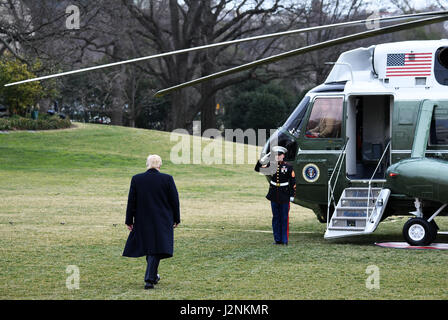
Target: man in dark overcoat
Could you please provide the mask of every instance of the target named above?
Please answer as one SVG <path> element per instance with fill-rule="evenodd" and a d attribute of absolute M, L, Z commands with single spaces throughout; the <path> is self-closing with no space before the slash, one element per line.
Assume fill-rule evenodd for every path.
<path fill-rule="evenodd" d="M 145 289 L 152 289 L 157 282 L 161 279 L 157 272 L 160 260 L 173 257 L 174 235 L 174 230 L 180 222 L 180 210 L 178 192 L 172 176 L 160 172 L 162 161 L 159 155 L 150 155 L 147 159 L 147 171 L 132 177 L 129 193 L 128 200 L 125 223 L 130 231 L 124 250 L 123 256 L 130 257 L 139 257 L 146 256 L 147 264 L 145 276 Z"/>

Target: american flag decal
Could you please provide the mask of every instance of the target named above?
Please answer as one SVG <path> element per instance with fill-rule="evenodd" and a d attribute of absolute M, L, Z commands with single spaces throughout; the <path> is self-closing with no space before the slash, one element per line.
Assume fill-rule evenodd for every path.
<path fill-rule="evenodd" d="M 386 77 L 407 76 L 430 76 L 432 67 L 432 53 L 400 53 L 396 54 L 387 54 L 387 58 Z"/>

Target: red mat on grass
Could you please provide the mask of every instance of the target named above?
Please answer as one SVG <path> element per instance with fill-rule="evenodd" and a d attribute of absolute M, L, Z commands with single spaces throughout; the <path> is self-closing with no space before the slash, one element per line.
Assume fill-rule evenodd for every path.
<path fill-rule="evenodd" d="M 407 249 L 425 249 L 448 250 L 448 243 L 433 243 L 429 245 L 425 246 L 412 246 L 410 245 L 406 242 L 385 242 L 383 243 L 375 243 L 375 245 L 382 247 L 388 248 Z"/>

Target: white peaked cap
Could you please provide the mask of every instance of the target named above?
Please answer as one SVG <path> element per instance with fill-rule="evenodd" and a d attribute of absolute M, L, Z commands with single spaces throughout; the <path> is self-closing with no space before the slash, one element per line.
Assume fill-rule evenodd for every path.
<path fill-rule="evenodd" d="M 284 147 L 280 146 L 274 146 L 272 149 L 273 152 L 276 153 L 286 153 L 287 151 L 288 150 Z"/>

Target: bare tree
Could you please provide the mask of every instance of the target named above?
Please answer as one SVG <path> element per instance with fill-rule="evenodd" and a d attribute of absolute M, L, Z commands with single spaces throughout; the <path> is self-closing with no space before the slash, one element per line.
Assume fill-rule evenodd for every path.
<path fill-rule="evenodd" d="M 415 2 L 408 0 L 389 0 L 393 6 L 394 6 L 404 13 L 415 13 L 416 11 L 415 6 Z"/>
<path fill-rule="evenodd" d="M 365 6 L 363 0 L 340 0 L 336 1 L 324 0 L 311 0 L 302 3 L 302 6 L 297 6 L 292 9 L 287 16 L 290 19 L 294 19 L 293 28 L 308 28 L 327 24 L 331 24 L 364 18 L 366 17 Z M 285 69 L 284 76 L 293 78 L 296 82 L 298 86 L 307 87 L 313 86 L 323 83 L 331 67 L 325 62 L 334 62 L 342 52 L 354 45 L 348 44 L 329 49 L 319 50 L 309 54 L 286 60 L 281 65 Z M 354 26 L 349 29 L 339 28 L 333 28 L 306 33 L 300 36 L 286 39 L 286 45 L 290 48 L 295 48 L 306 46 L 340 37 L 350 33 L 354 33 L 359 29 Z"/>
<path fill-rule="evenodd" d="M 37 74 L 42 73 L 50 73 L 59 71 L 66 66 L 73 67 L 83 57 L 84 48 L 71 37 L 77 32 L 66 28 L 67 13 L 66 9 L 69 4 L 77 4 L 85 14 L 83 21 L 86 26 L 98 14 L 98 10 L 92 10 L 85 6 L 86 1 L 78 0 L 68 1 L 64 0 L 55 2 L 50 0 L 35 1 L 29 0 L 1 0 L 0 5 L 0 56 L 7 52 L 17 59 L 30 66 L 40 65 L 40 69 L 31 71 Z M 44 113 L 51 103 L 51 99 L 44 97 L 39 103 Z M 55 82 L 51 81 L 42 82 L 42 86 L 56 86 Z"/>
<path fill-rule="evenodd" d="M 150 52 L 150 48 L 156 52 L 164 52 L 235 39 L 261 30 L 267 17 L 279 10 L 279 0 L 271 1 L 259 0 L 255 1 L 207 0 L 186 1 L 182 4 L 175 0 L 143 1 L 121 0 L 132 15 L 140 23 L 133 31 L 133 41 L 139 43 L 133 46 L 142 55 Z M 156 77 L 160 86 L 167 87 L 190 80 L 194 77 L 212 73 L 221 67 L 231 66 L 242 61 L 246 58 L 237 47 L 233 48 L 212 49 L 202 52 L 197 52 L 167 57 L 153 63 L 140 64 L 151 76 Z M 215 95 L 217 91 L 235 82 L 250 77 L 249 73 L 235 79 L 219 81 L 211 81 L 196 87 L 176 92 L 171 95 L 171 107 L 169 119 L 166 129 L 171 130 L 175 128 L 190 128 L 194 118 L 200 111 L 203 130 L 216 126 L 215 111 Z M 266 50 L 254 58 L 264 55 Z"/>

